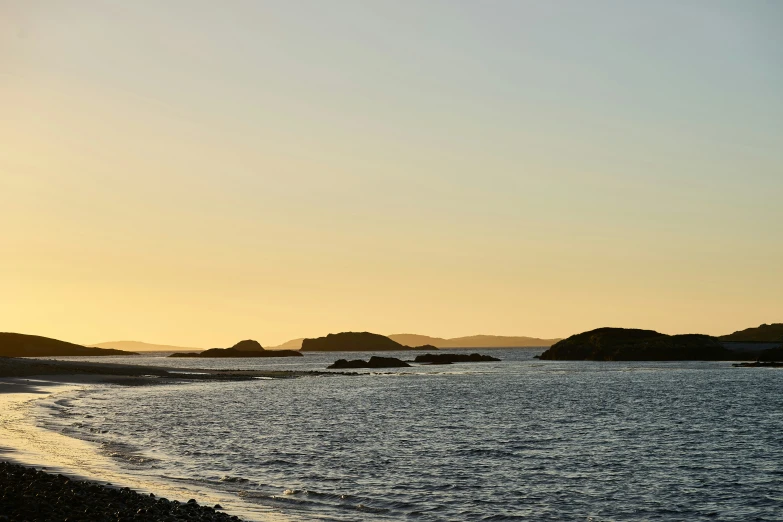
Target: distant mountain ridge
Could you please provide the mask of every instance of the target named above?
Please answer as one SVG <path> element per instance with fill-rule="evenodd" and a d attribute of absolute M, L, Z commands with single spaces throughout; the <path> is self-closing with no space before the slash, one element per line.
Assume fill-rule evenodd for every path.
<path fill-rule="evenodd" d="M 545 339 L 521 336 L 511 336 L 479 335 L 451 338 L 442 338 L 416 334 L 392 334 L 387 337 L 401 344 L 409 346 L 419 346 L 428 344 L 440 348 L 489 348 L 512 347 L 549 347 L 562 339 Z"/>
<path fill-rule="evenodd" d="M 283 349 L 298 350 L 301 348 L 304 338 L 296 338 L 298 339 L 293 339 L 285 342 L 279 345 L 265 348 L 268 350 L 281 350 Z"/>
<path fill-rule="evenodd" d="M 203 351 L 199 353 L 187 353 L 177 352 L 170 355 L 168 357 L 179 358 L 188 357 L 211 358 L 219 358 L 238 357 L 242 358 L 253 357 L 285 357 L 294 356 L 301 357 L 302 355 L 299 351 L 289 350 L 265 350 L 260 343 L 254 340 L 243 340 L 228 348 L 214 348 Z"/>
<path fill-rule="evenodd" d="M 34 335 L 4 332 L 0 334 L 0 356 L 7 357 L 34 357 L 57 356 L 96 356 L 119 355 L 138 355 L 137 353 L 114 349 L 106 349 L 95 347 L 88 347 L 55 339 Z"/>
<path fill-rule="evenodd" d="M 116 341 L 112 342 L 105 342 L 89 345 L 89 347 L 100 348 L 107 348 L 123 350 L 142 351 L 191 351 L 204 350 L 204 348 L 183 347 L 179 346 L 168 345 L 149 343 L 137 341 Z"/>

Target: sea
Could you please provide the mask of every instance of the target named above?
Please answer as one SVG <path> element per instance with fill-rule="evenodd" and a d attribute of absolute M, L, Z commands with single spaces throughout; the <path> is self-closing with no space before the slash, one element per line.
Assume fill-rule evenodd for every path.
<path fill-rule="evenodd" d="M 453 350 L 456 354 L 476 351 L 498 357 L 502 361 L 380 370 L 356 370 L 357 374 L 227 382 L 206 381 L 152 386 L 95 385 L 78 388 L 37 401 L 35 419 L 42 428 L 88 442 L 128 478 L 154 492 L 167 483 L 199 496 L 222 499 L 222 507 L 248 520 L 395 521 L 578 521 L 783 521 L 783 368 L 736 368 L 726 362 L 594 362 L 537 360 L 542 349 Z M 302 357 L 271 359 L 169 359 L 157 353 L 133 357 L 63 358 L 161 366 L 182 371 L 208 369 L 262 369 L 323 370 L 338 358 L 369 358 L 369 353 L 309 353 Z M 382 354 L 411 360 L 412 352 Z"/>

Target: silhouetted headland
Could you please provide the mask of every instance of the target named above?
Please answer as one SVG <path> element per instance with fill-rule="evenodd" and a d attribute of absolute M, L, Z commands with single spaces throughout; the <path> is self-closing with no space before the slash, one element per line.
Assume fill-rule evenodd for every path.
<path fill-rule="evenodd" d="M 367 368 L 388 368 L 411 367 L 408 363 L 399 359 L 391 357 L 382 357 L 372 356 L 368 361 L 360 360 L 361 359 L 353 360 L 340 359 L 326 368 L 330 369 L 344 369 Z"/>
<path fill-rule="evenodd" d="M 36 357 L 59 356 L 86 356 L 137 355 L 137 353 L 113 349 L 108 349 L 89 347 L 45 337 L 25 334 L 2 332 L 0 336 L 0 356 L 7 357 Z"/>
<path fill-rule="evenodd" d="M 736 360 L 746 358 L 736 352 L 728 350 L 718 338 L 698 334 L 668 335 L 650 330 L 614 328 L 600 328 L 572 336 L 555 344 L 538 357 L 544 360 L 582 360 L 605 361 L 663 361 L 686 360 Z"/>
<path fill-rule="evenodd" d="M 775 323 L 771 324 L 763 324 L 757 327 L 737 331 L 731 334 L 718 337 L 723 341 L 736 342 L 748 342 L 779 343 L 783 343 L 783 323 Z"/>
<path fill-rule="evenodd" d="M 324 337 L 303 339 L 301 351 L 398 351 L 419 349 L 403 345 L 385 336 L 367 332 L 341 332 L 343 333 L 329 334 Z"/>
<path fill-rule="evenodd" d="M 298 351 L 290 350 L 265 350 L 256 340 L 243 340 L 229 348 L 212 348 L 199 353 L 175 353 L 168 356 L 180 358 L 188 357 L 195 358 L 233 358 L 264 357 L 280 357 L 303 356 Z"/>
<path fill-rule="evenodd" d="M 470 354 L 452 354 L 448 353 L 440 354 L 430 354 L 426 354 L 415 357 L 414 362 L 419 363 L 425 363 L 438 365 L 447 364 L 467 362 L 485 362 L 500 361 L 500 359 L 490 356 L 476 353 Z"/>

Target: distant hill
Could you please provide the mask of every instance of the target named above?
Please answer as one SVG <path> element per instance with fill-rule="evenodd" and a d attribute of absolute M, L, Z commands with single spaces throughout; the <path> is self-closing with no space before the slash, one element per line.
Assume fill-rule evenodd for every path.
<path fill-rule="evenodd" d="M 479 335 L 454 338 L 441 338 L 415 334 L 394 334 L 387 337 L 401 344 L 408 346 L 419 346 L 428 344 L 440 348 L 483 348 L 516 347 L 547 347 L 559 341 L 561 339 L 543 339 L 530 337 L 512 336 Z"/>
<path fill-rule="evenodd" d="M 407 350 L 410 348 L 382 335 L 366 332 L 341 332 L 343 333 L 329 334 L 324 337 L 303 339 L 301 351 L 394 351 Z"/>
<path fill-rule="evenodd" d="M 0 333 L 0 356 L 9 357 L 31 357 L 54 356 L 95 356 L 118 355 L 138 355 L 137 353 L 113 349 L 105 349 L 94 347 L 87 347 L 80 345 L 45 337 L 15 333 Z"/>
<path fill-rule="evenodd" d="M 284 343 L 279 345 L 265 348 L 268 350 L 279 350 L 284 349 L 297 350 L 301 349 L 303 338 L 298 338 L 296 339 L 290 340 Z"/>
<path fill-rule="evenodd" d="M 755 328 L 750 328 L 719 337 L 720 340 L 735 342 L 783 342 L 783 323 L 776 323 L 774 324 L 763 324 Z"/>
<path fill-rule="evenodd" d="M 649 330 L 614 328 L 601 328 L 575 335 L 554 344 L 539 357 L 544 360 L 582 360 L 605 361 L 656 361 L 679 360 L 737 360 L 738 354 L 729 350 L 716 338 L 705 335 L 693 334 L 672 336 Z"/>
<path fill-rule="evenodd" d="M 106 342 L 89 345 L 90 347 L 103 348 L 110 348 L 122 350 L 129 350 L 138 352 L 145 351 L 192 351 L 203 350 L 203 348 L 196 348 L 157 344 L 135 341 L 116 341 L 112 342 Z"/>

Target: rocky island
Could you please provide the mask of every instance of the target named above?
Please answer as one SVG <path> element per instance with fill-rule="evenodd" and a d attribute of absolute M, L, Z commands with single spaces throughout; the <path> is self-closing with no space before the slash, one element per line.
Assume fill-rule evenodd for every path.
<path fill-rule="evenodd" d="M 243 340 L 229 348 L 212 348 L 199 353 L 194 352 L 180 353 L 175 353 L 168 356 L 174 358 L 233 358 L 264 357 L 280 357 L 303 356 L 298 351 L 290 350 L 265 350 L 256 340 Z"/>
<path fill-rule="evenodd" d="M 303 339 L 301 351 L 401 351 L 419 349 L 410 347 L 399 343 L 385 336 L 368 332 L 341 332 L 343 333 L 329 334 L 324 337 Z M 433 346 L 428 349 L 435 349 Z"/>
<path fill-rule="evenodd" d="M 382 357 L 372 356 L 368 361 L 360 360 L 361 359 L 352 360 L 340 359 L 331 365 L 326 368 L 328 369 L 344 369 L 367 368 L 388 368 L 411 367 L 408 363 L 399 359 L 391 357 Z"/>
<path fill-rule="evenodd" d="M 0 337 L 0 357 L 46 357 L 69 356 L 89 356 L 138 355 L 137 353 L 114 349 L 108 349 L 88 347 L 55 339 L 40 336 L 6 332 L 1 332 Z"/>
<path fill-rule="evenodd" d="M 738 353 L 726 348 L 720 340 L 710 336 L 697 334 L 669 335 L 650 330 L 615 328 L 600 328 L 572 336 L 556 343 L 538 357 L 543 360 L 631 361 L 720 360 L 738 360 Z"/>
<path fill-rule="evenodd" d="M 426 363 L 436 365 L 440 365 L 465 362 L 489 362 L 500 361 L 500 359 L 495 357 L 476 353 L 470 354 L 452 354 L 448 353 L 440 354 L 430 354 L 418 355 L 414 360 L 415 363 Z"/>

